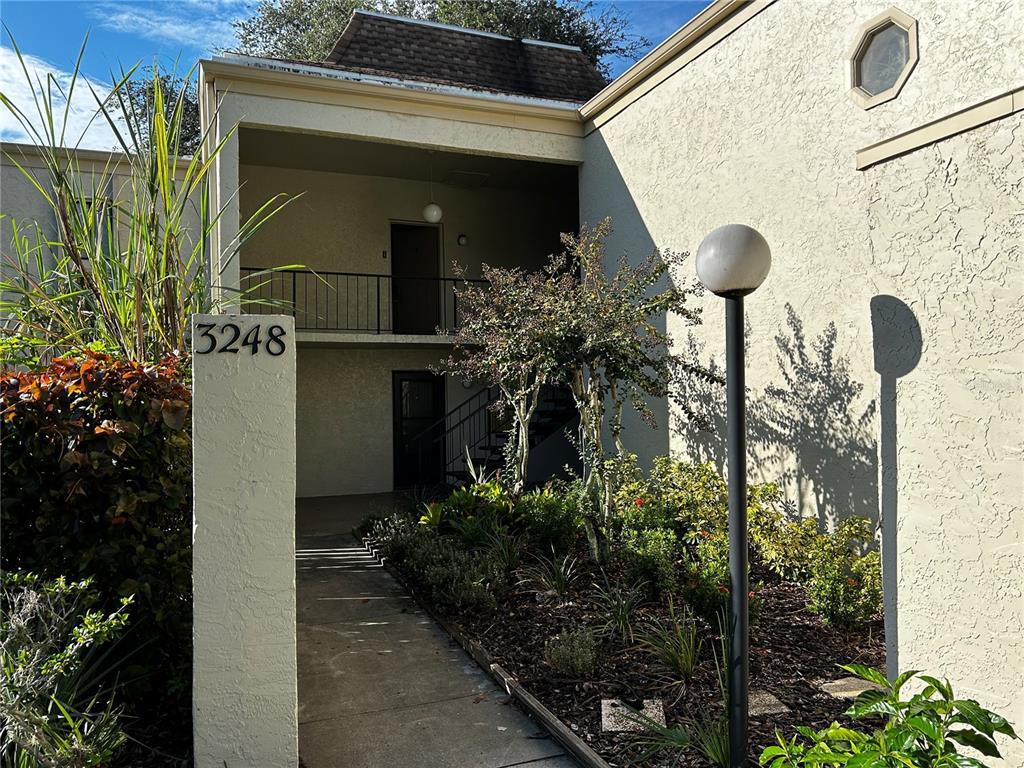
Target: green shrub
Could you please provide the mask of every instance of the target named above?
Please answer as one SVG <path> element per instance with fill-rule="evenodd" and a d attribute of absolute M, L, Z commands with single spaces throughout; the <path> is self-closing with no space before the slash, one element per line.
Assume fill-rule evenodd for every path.
<path fill-rule="evenodd" d="M 588 679 L 593 676 L 596 666 L 596 644 L 594 634 L 588 627 L 563 632 L 548 641 L 545 647 L 545 659 L 550 666 L 564 676 L 575 679 Z"/>
<path fill-rule="evenodd" d="M 382 545 L 385 556 L 393 559 L 420 586 L 429 591 L 433 603 L 439 607 L 456 611 L 489 610 L 496 606 L 493 590 L 495 583 L 504 581 L 504 576 L 493 562 L 480 554 L 467 550 L 462 542 L 456 538 L 436 534 L 433 530 L 411 524 L 395 524 L 390 538 Z"/>
<path fill-rule="evenodd" d="M 72 583 L 60 578 L 47 582 L 32 574 L 4 573 L 0 587 L 0 762 L 3 766 L 61 766 L 83 768 L 108 762 L 127 739 L 119 724 L 120 710 L 115 708 L 116 677 L 102 646 L 118 639 L 125 629 L 130 598 L 124 598 L 110 614 L 94 608 L 100 600 L 88 579 Z"/>
<path fill-rule="evenodd" d="M 620 554 L 628 579 L 646 584 L 650 596 L 657 598 L 662 595 L 672 593 L 676 584 L 676 571 L 675 564 L 684 556 L 674 531 L 657 528 L 651 529 L 630 529 L 624 532 Z"/>
<path fill-rule="evenodd" d="M 848 665 L 843 669 L 875 685 L 874 689 L 860 693 L 846 714 L 855 720 L 886 717 L 884 726 L 870 730 L 842 727 L 837 723 L 818 731 L 803 727 L 797 729 L 799 735 L 788 738 L 776 732 L 777 743 L 765 749 L 760 756 L 760 764 L 769 768 L 817 768 L 821 766 L 869 766 L 909 768 L 984 768 L 985 764 L 972 755 L 1000 758 L 997 736 L 1019 739 L 1012 727 L 1003 717 L 980 706 L 977 701 L 957 698 L 949 682 L 912 671 L 905 672 L 890 682 L 878 671 L 859 665 Z M 916 676 L 926 685 L 921 692 L 907 697 L 901 696 L 902 688 Z M 962 753 L 963 746 L 971 749 L 969 754 Z"/>
<path fill-rule="evenodd" d="M 146 647 L 126 673 L 134 681 L 124 689 L 123 702 L 131 714 L 149 713 L 149 722 L 164 717 L 187 723 L 191 708 L 191 445 L 189 412 L 191 395 L 174 360 L 150 367 L 93 355 L 77 360 L 58 360 L 41 373 L 5 372 L 0 385 L 2 432 L 0 451 L 4 475 L 0 522 L 3 538 L 0 565 L 7 570 L 33 571 L 46 577 L 91 578 L 102 610 L 115 610 L 124 596 L 135 596 L 131 611 L 133 642 Z"/>
<path fill-rule="evenodd" d="M 880 557 L 876 550 L 871 549 L 874 543 L 873 529 L 870 521 L 862 517 L 850 517 L 839 524 L 834 533 L 818 535 L 810 550 L 809 578 L 806 585 L 810 609 L 820 615 L 828 624 L 847 625 L 870 621 L 878 616 L 882 608 L 882 590 Z"/>
<path fill-rule="evenodd" d="M 571 488 L 553 485 L 540 489 L 532 490 L 521 495 L 515 504 L 514 513 L 516 522 L 536 544 L 537 548 L 545 551 L 552 550 L 561 553 L 567 552 L 572 549 L 578 537 L 582 522 Z"/>
<path fill-rule="evenodd" d="M 698 562 L 707 558 L 705 540 L 727 536 L 728 518 L 728 486 L 712 464 L 693 464 L 662 456 L 655 459 L 648 479 L 636 472 L 623 472 L 628 479 L 615 493 L 620 536 L 627 548 L 642 542 L 649 531 L 672 531 L 679 541 L 691 547 L 691 554 Z M 784 508 L 781 494 L 777 485 L 767 483 L 749 485 L 747 510 L 752 565 L 769 570 L 788 580 L 797 580 L 806 574 L 810 544 L 815 533 L 815 521 L 790 522 Z M 714 571 L 717 563 L 697 564 L 700 569 Z M 715 579 L 712 572 L 703 582 Z M 649 541 L 643 548 L 650 550 Z"/>

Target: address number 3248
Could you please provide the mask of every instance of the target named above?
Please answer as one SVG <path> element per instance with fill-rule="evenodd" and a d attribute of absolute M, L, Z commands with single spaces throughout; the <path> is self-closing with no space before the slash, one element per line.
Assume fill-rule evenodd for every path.
<path fill-rule="evenodd" d="M 250 355 L 256 355 L 262 349 L 272 356 L 280 356 L 286 349 L 284 339 L 286 332 L 280 325 L 269 325 L 264 336 L 260 323 L 253 326 L 243 336 L 240 327 L 234 323 L 228 322 L 223 324 L 201 323 L 195 326 L 199 336 L 194 354 L 229 353 L 237 354 L 244 348 L 248 348 Z"/>

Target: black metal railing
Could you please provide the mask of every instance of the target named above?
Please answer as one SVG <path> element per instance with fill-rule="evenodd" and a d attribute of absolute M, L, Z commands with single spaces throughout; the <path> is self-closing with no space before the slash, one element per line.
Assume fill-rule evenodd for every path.
<path fill-rule="evenodd" d="M 485 281 L 447 278 L 394 277 L 390 275 L 299 270 L 266 270 L 258 268 L 241 268 L 241 286 L 243 293 L 242 312 L 260 314 L 293 314 L 297 329 L 395 334 L 428 335 L 454 332 L 459 322 L 458 289 L 466 282 L 479 284 Z"/>
<path fill-rule="evenodd" d="M 488 387 L 472 395 L 411 439 L 408 444 L 416 446 L 419 476 L 425 476 L 426 469 L 435 470 L 431 462 L 440 461 L 443 484 L 450 483 L 464 476 L 467 470 L 466 459 L 489 471 L 502 466 L 505 435 L 511 423 L 511 414 L 500 414 L 494 407 L 500 397 L 498 387 Z M 555 432 L 561 430 L 577 413 L 570 391 L 561 386 L 545 384 L 530 426 L 530 446 L 535 446 Z"/>

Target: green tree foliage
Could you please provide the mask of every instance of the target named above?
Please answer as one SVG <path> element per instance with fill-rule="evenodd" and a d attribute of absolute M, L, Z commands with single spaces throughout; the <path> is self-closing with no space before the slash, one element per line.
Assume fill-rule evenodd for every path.
<path fill-rule="evenodd" d="M 513 414 L 506 451 L 506 482 L 514 493 L 522 492 L 526 480 L 530 449 L 529 426 L 538 405 L 542 388 L 552 380 L 557 363 L 549 353 L 548 339 L 549 335 L 548 321 L 552 310 L 553 288 L 550 276 L 542 272 L 529 273 L 520 268 L 497 268 L 483 265 L 482 274 L 486 287 L 465 283 L 458 293 L 460 325 L 453 338 L 454 352 L 440 365 L 440 370 L 470 381 L 485 382 L 501 391 L 501 407 Z"/>
<path fill-rule="evenodd" d="M 545 318 L 548 334 L 546 349 L 561 380 L 571 388 L 580 417 L 585 487 L 592 506 L 585 522 L 593 556 L 603 560 L 607 533 L 611 525 L 616 478 L 616 462 L 608 462 L 603 430 L 607 426 L 617 460 L 625 460 L 628 455 L 621 433 L 624 408 L 629 404 L 650 427 L 657 425 L 647 399 L 673 397 L 673 382 L 681 375 L 714 378 L 708 370 L 685 363 L 669 351 L 671 338 L 659 327 L 668 312 L 690 327 L 701 322 L 700 310 L 688 302 L 703 291 L 695 281 L 688 286 L 676 284 L 669 277 L 670 266 L 682 263 L 682 254 L 656 251 L 633 263 L 624 255 L 614 261 L 607 257 L 605 243 L 612 230 L 611 219 L 605 219 L 592 228 L 583 228 L 578 236 L 564 235 L 565 253 L 554 258 L 548 268 L 552 284 L 552 298 Z"/>
<path fill-rule="evenodd" d="M 361 9 L 407 16 L 424 16 L 422 5 L 414 0 L 259 0 L 250 17 L 233 22 L 238 41 L 237 52 L 249 55 L 310 61 L 323 61 L 331 51 L 355 10 Z"/>
<path fill-rule="evenodd" d="M 127 80 L 124 85 L 128 105 L 134 116 L 134 121 L 138 128 L 141 140 L 145 145 L 151 142 L 150 121 L 142 116 L 152 115 L 155 101 L 158 97 L 163 104 L 165 121 L 169 124 L 175 119 L 175 111 L 181 102 L 178 149 L 179 155 L 190 156 L 198 153 L 202 139 L 196 79 L 191 72 L 181 77 L 169 72 L 161 72 L 155 66 L 148 76 Z M 155 86 L 159 83 L 159 95 Z"/>
<path fill-rule="evenodd" d="M 607 76 L 606 57 L 637 58 L 650 43 L 646 39 L 633 33 L 628 18 L 612 4 L 597 5 L 591 0 L 260 0 L 251 17 L 235 22 L 239 53 L 321 62 L 329 54 L 354 11 L 361 9 L 414 17 L 500 34 L 518 39 L 526 38 L 579 46 L 591 61 Z"/>
<path fill-rule="evenodd" d="M 431 18 L 442 22 L 500 34 L 517 39 L 532 39 L 578 46 L 607 78 L 609 70 L 605 61 L 608 57 L 637 58 L 650 44 L 648 40 L 632 32 L 628 18 L 612 4 L 603 3 L 599 6 L 591 0 L 436 0 L 432 3 Z"/>

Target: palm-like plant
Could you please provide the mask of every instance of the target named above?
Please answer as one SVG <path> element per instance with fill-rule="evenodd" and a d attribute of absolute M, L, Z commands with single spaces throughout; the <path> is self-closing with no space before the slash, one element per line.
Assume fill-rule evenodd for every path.
<path fill-rule="evenodd" d="M 55 234 L 46 233 L 37 222 L 11 222 L 12 248 L 3 252 L 3 274 L 0 280 L 0 317 L 4 317 L 0 353 L 4 358 L 25 362 L 90 348 L 141 361 L 153 361 L 187 347 L 188 317 L 192 313 L 216 311 L 245 297 L 239 290 L 210 291 L 219 281 L 219 275 L 207 275 L 206 264 L 228 264 L 250 238 L 288 202 L 283 195 L 273 196 L 240 225 L 237 237 L 221 246 L 219 258 L 209 259 L 210 237 L 229 201 L 210 206 L 211 169 L 233 130 L 217 142 L 208 127 L 201 136 L 205 152 L 189 157 L 180 157 L 185 121 L 185 89 L 168 105 L 159 71 L 153 71 L 152 98 L 143 112 L 133 106 L 126 85 L 136 68 L 121 73 L 107 96 L 100 96 L 80 74 L 84 43 L 66 88 L 52 75 L 33 79 L 15 42 L 13 46 L 35 102 L 25 108 L 0 92 L 0 101 L 37 146 L 44 172 L 29 167 L 23 156 L 5 153 L 51 211 L 56 225 Z M 77 150 L 84 136 L 68 136 L 72 99 L 81 87 L 89 87 L 97 106 L 91 121 L 107 122 L 118 145 L 101 168 L 83 169 Z"/>

